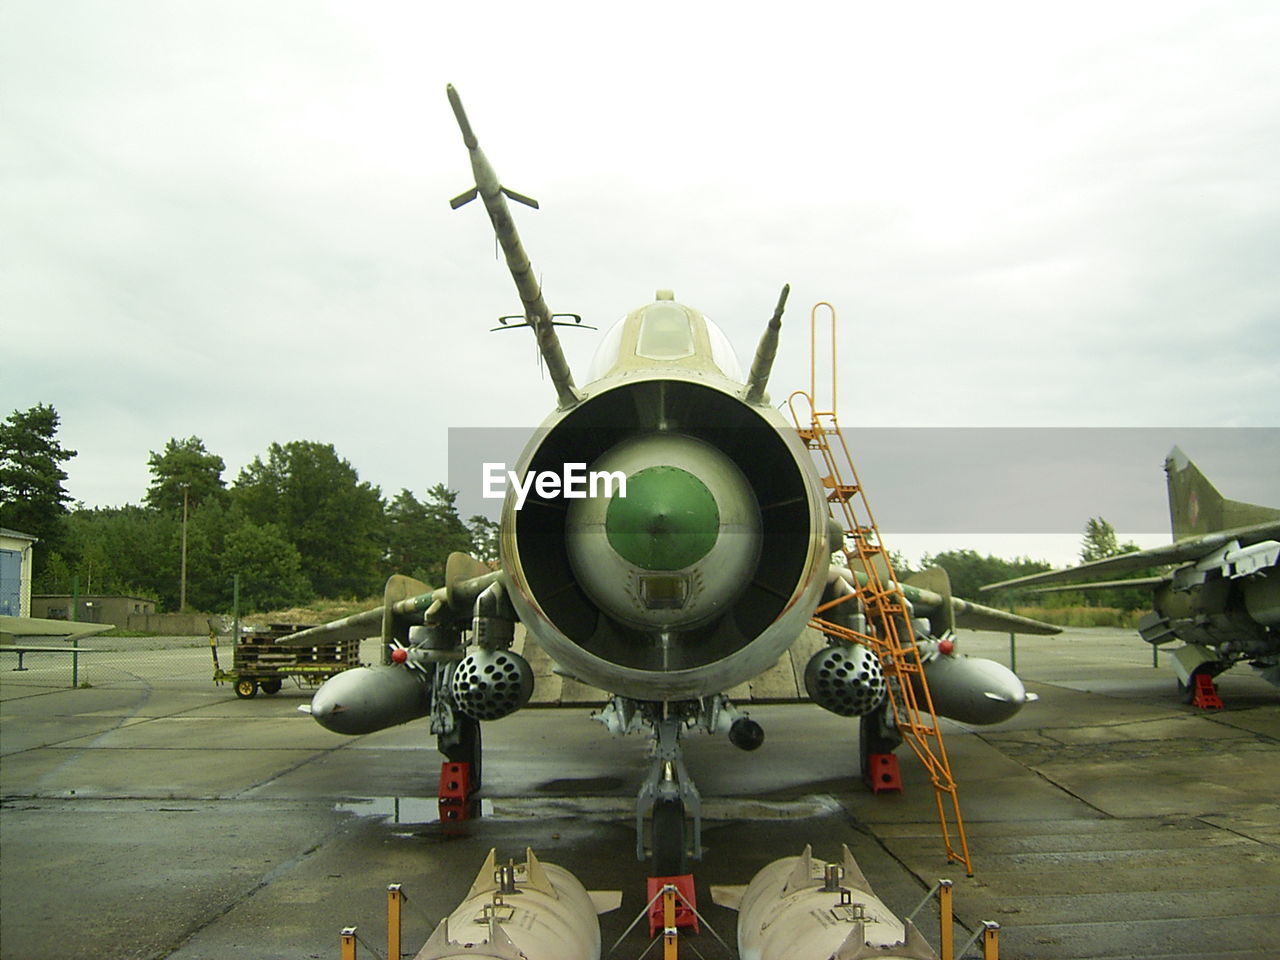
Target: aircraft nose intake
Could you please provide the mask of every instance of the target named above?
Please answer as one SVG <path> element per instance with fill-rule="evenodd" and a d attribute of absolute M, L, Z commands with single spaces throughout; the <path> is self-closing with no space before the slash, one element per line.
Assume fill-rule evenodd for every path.
<path fill-rule="evenodd" d="M 640 470 L 628 478 L 626 496 L 613 497 L 604 520 L 609 543 L 621 557 L 643 569 L 654 571 L 672 571 L 688 567 L 705 557 L 715 544 L 719 534 L 720 516 L 714 495 L 697 476 L 679 467 L 662 465 Z"/>

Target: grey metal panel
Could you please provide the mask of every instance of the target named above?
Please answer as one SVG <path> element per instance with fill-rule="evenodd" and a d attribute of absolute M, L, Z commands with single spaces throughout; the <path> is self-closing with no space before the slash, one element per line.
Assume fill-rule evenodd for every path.
<path fill-rule="evenodd" d="M 0 550 L 0 615 L 13 616 L 21 616 L 22 556 L 20 551 Z"/>

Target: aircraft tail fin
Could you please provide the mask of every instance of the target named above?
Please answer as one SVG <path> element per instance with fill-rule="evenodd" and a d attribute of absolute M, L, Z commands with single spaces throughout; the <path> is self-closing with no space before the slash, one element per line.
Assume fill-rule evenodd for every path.
<path fill-rule="evenodd" d="M 1194 536 L 1261 523 L 1280 517 L 1280 509 L 1262 506 L 1224 498 L 1213 485 L 1179 447 L 1175 446 L 1166 458 L 1165 465 L 1172 532 L 1175 541 Z"/>

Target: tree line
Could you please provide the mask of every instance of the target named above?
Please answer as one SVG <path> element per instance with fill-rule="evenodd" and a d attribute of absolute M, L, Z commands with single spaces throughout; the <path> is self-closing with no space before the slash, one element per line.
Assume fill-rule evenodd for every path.
<path fill-rule="evenodd" d="M 0 426 L 0 524 L 40 538 L 33 587 L 35 593 L 70 593 L 74 581 L 83 593 L 138 595 L 156 599 L 166 611 L 180 609 L 182 539 L 186 534 L 186 606 L 211 612 L 230 609 L 233 577 L 239 576 L 242 608 L 266 611 L 306 603 L 314 598 L 355 599 L 376 595 L 390 573 L 406 573 L 435 586 L 443 582 L 445 560 L 451 551 L 463 550 L 488 563 L 497 560 L 497 524 L 479 515 L 464 522 L 456 512 L 456 493 L 437 483 L 420 499 L 405 488 L 389 501 L 330 445 L 305 440 L 273 445 L 244 468 L 229 486 L 222 478 L 226 463 L 195 436 L 170 440 L 147 460 L 152 480 L 140 504 L 106 508 L 71 507 L 62 464 L 77 454 L 57 443 L 58 414 L 49 404 L 13 412 Z M 947 569 L 955 596 L 999 606 L 1013 602 L 1010 594 L 982 594 L 980 586 L 1050 569 L 1050 564 L 1024 557 L 1008 560 L 963 549 L 925 555 L 920 566 Z M 1049 594 L 1043 601 L 1052 606 L 1096 605 L 1135 609 L 1150 607 L 1149 590 L 1130 589 L 1091 593 Z M 1084 562 L 1139 549 L 1132 543 L 1119 544 L 1113 526 L 1099 516 L 1087 521 L 1080 556 Z M 901 557 L 894 557 L 894 568 L 903 579 L 912 572 Z"/>
<path fill-rule="evenodd" d="M 1051 609 L 1078 607 L 1106 607 L 1129 611 L 1151 609 L 1151 588 L 1113 588 L 1098 590 L 1073 589 L 1040 594 L 1027 590 L 1001 590 L 986 592 L 979 589 L 982 585 L 1001 582 L 1049 570 L 1053 566 L 1044 561 L 1023 557 L 1010 560 L 963 549 L 923 555 L 920 568 L 940 567 L 947 570 L 954 596 L 998 607 L 1011 607 L 1014 603 L 1029 604 Z M 1120 543 L 1113 525 L 1102 517 L 1091 517 L 1086 522 L 1081 539 L 1080 562 L 1085 563 L 1139 550 L 1138 545 L 1132 542 Z M 1155 567 L 1134 572 L 1133 577 L 1146 577 L 1159 572 Z M 911 572 L 903 572 L 895 563 L 895 570 L 904 578 Z"/>
<path fill-rule="evenodd" d="M 190 610 L 219 611 L 231 608 L 233 578 L 238 577 L 242 608 L 265 610 L 304 604 L 315 598 L 362 598 L 378 594 L 389 573 L 407 573 L 433 585 L 442 584 L 447 553 L 460 549 L 487 561 L 496 560 L 496 524 L 480 515 L 463 522 L 456 511 L 456 493 L 437 483 L 420 498 L 405 488 L 389 500 L 330 445 L 311 441 L 276 442 L 244 468 L 230 485 L 222 479 L 226 463 L 196 436 L 171 439 L 147 459 L 151 480 L 141 503 L 101 509 L 72 505 L 62 464 L 77 454 L 57 443 L 58 413 L 43 403 L 26 411 L 14 411 L 0 427 L 0 524 L 38 537 L 32 592 L 70 593 L 74 581 L 82 593 L 135 595 L 155 599 L 165 611 L 180 609 L 182 541 L 186 540 L 185 602 Z"/>

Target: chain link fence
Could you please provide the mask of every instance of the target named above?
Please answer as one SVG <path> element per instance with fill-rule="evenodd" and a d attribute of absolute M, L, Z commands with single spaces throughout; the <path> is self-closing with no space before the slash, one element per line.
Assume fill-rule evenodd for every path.
<path fill-rule="evenodd" d="M 57 648 L 56 652 L 41 650 L 22 652 L 18 649 L 0 646 L 0 678 L 4 683 L 43 688 L 100 687 L 139 685 L 155 687 L 206 685 L 213 687 L 216 668 L 234 676 L 236 658 L 231 633 L 216 636 L 216 647 L 208 636 L 86 637 L 76 642 L 45 639 L 29 646 Z M 365 664 L 376 664 L 381 658 L 380 641 L 375 638 L 360 642 L 359 661 Z M 283 689 L 310 688 L 312 684 L 289 678 Z M 224 688 L 231 694 L 233 685 Z"/>

